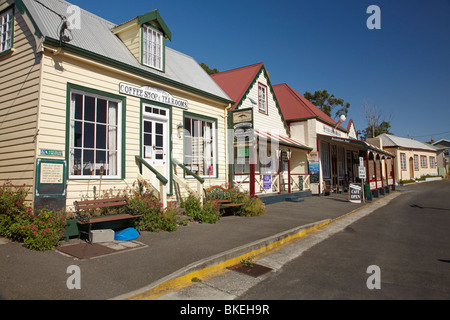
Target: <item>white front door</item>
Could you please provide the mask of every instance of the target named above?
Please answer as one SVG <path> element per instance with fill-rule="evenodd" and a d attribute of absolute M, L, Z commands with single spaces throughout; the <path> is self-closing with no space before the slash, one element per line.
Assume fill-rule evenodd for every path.
<path fill-rule="evenodd" d="M 144 160 L 163 175 L 169 182 L 167 186 L 168 193 L 170 189 L 169 168 L 169 142 L 168 119 L 168 111 L 167 109 L 150 105 L 144 105 L 142 129 L 142 153 Z M 149 174 L 147 173 L 143 176 L 150 181 L 155 188 L 159 190 L 159 181 L 154 174 Z"/>

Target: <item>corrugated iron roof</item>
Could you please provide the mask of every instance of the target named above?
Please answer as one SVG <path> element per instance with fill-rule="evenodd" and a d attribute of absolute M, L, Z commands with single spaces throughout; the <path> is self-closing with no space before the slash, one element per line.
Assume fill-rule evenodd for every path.
<path fill-rule="evenodd" d="M 80 8 L 80 28 L 71 30 L 73 38 L 70 42 L 70 45 L 117 62 L 139 69 L 149 74 L 153 74 L 158 76 L 207 93 L 230 102 L 231 100 L 224 92 L 209 76 L 193 58 L 168 47 L 165 47 L 165 73 L 143 65 L 139 63 L 126 46 L 111 30 L 117 25 Z M 59 15 L 65 15 L 69 20 L 73 12 L 67 11 L 72 4 L 62 0 L 21 0 L 27 9 L 39 30 L 44 37 L 59 40 L 59 31 L 61 26 L 62 20 Z"/>
<path fill-rule="evenodd" d="M 425 150 L 436 151 L 436 149 L 435 149 L 429 145 L 419 141 L 411 139 L 396 136 L 387 134 L 381 134 L 379 137 L 382 139 L 383 147 L 400 147 L 414 149 L 420 149 Z"/>
<path fill-rule="evenodd" d="M 259 63 L 226 71 L 210 75 L 211 77 L 226 93 L 235 103 L 232 107 L 234 110 L 240 101 L 249 88 L 252 82 L 255 78 L 258 73 L 264 65 L 263 63 Z"/>
<path fill-rule="evenodd" d="M 287 121 L 299 119 L 315 118 L 317 117 L 333 126 L 336 125 L 337 122 L 304 97 L 291 87 L 287 83 L 275 85 L 274 84 L 273 88 L 281 109 L 285 119 Z M 341 126 L 337 128 L 344 131 L 348 131 Z"/>

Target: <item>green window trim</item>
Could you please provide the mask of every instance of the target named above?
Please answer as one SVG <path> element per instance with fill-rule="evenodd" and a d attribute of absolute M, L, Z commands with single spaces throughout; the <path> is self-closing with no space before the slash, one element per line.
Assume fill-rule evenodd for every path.
<path fill-rule="evenodd" d="M 172 106 L 149 100 L 140 98 L 140 105 L 139 138 L 139 155 L 142 159 L 142 145 L 143 145 L 142 141 L 143 133 L 143 112 L 144 104 L 149 105 L 153 105 L 160 108 L 164 108 L 168 110 L 168 125 L 169 133 L 168 131 L 169 139 L 168 147 L 169 157 L 169 177 L 164 177 L 170 181 L 171 181 L 167 195 L 169 196 L 173 195 L 173 172 L 172 155 L 173 143 L 171 138 L 172 136 Z"/>
<path fill-rule="evenodd" d="M 15 51 L 14 50 L 14 39 L 15 19 L 15 9 L 13 5 L 10 6 L 0 12 L 0 20 L 2 16 L 3 15 L 7 13 L 7 12 L 11 10 L 11 31 L 10 40 L 11 44 L 10 44 L 9 48 L 5 49 L 0 51 L 0 55 Z M 1 42 L 1 38 L 0 40 Z"/>
<path fill-rule="evenodd" d="M 112 99 L 120 101 L 121 105 L 121 124 L 120 122 L 121 130 L 120 134 L 121 140 L 121 145 L 117 146 L 119 155 L 120 152 L 121 158 L 121 162 L 118 166 L 118 175 L 113 177 L 103 176 L 102 179 L 109 180 L 121 180 L 125 179 L 125 164 L 126 160 L 125 156 L 126 154 L 125 150 L 126 142 L 126 97 L 95 89 L 67 82 L 66 89 L 66 135 L 65 139 L 66 143 L 65 150 L 65 157 L 68 167 L 72 164 L 69 162 L 70 142 L 70 126 L 71 118 L 70 120 L 71 102 L 71 93 L 73 90 L 85 93 Z M 67 180 L 99 180 L 99 176 L 70 176 L 69 170 L 67 170 Z"/>
<path fill-rule="evenodd" d="M 140 31 L 140 43 L 141 41 L 140 50 L 140 63 L 145 66 L 158 71 L 165 73 L 165 41 L 165 35 L 164 31 L 160 29 L 153 25 L 147 23 L 143 23 L 141 26 Z M 144 63 L 144 28 L 147 27 L 161 33 L 162 37 L 161 38 L 162 43 L 161 44 L 162 48 L 161 53 L 161 68 L 158 68 L 149 64 Z"/>

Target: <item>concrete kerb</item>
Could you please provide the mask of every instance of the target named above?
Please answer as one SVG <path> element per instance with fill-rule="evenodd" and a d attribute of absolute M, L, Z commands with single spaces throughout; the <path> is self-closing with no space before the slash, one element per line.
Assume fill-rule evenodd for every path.
<path fill-rule="evenodd" d="M 194 284 L 192 279 L 197 278 L 203 281 L 217 276 L 226 272 L 227 267 L 237 264 L 243 259 L 248 257 L 252 257 L 256 260 L 293 242 L 306 237 L 327 227 L 368 207 L 380 207 L 386 204 L 384 200 L 394 198 L 393 195 L 400 195 L 397 191 L 354 210 L 334 219 L 327 219 L 317 222 L 297 227 L 257 241 L 214 255 L 190 264 L 183 268 L 159 280 L 137 290 L 112 298 L 112 300 L 152 300 L 171 292 L 176 291 Z"/>

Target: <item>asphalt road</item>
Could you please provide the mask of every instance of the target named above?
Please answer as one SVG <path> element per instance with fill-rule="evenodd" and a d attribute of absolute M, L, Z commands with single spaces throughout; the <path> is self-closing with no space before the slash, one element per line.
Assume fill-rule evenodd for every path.
<path fill-rule="evenodd" d="M 450 181 L 440 181 L 415 185 L 402 188 L 402 195 L 394 199 L 387 205 L 350 225 L 340 232 L 314 246 L 238 298 L 242 300 L 251 299 L 255 300 L 338 299 L 362 300 L 369 299 L 393 300 L 400 299 L 450 299 Z"/>

